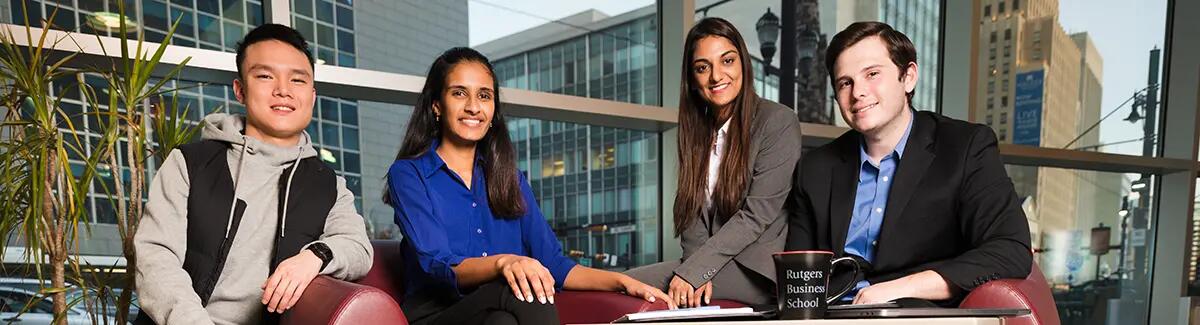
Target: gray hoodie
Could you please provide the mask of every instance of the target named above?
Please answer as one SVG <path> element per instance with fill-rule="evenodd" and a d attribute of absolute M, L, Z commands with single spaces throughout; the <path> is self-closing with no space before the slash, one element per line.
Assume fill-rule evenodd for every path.
<path fill-rule="evenodd" d="M 136 281 L 141 308 L 158 324 L 253 324 L 258 322 L 266 307 L 260 302 L 264 291 L 261 287 L 268 277 L 277 224 L 279 196 L 289 193 L 279 193 L 278 182 L 284 170 L 304 158 L 317 156 L 307 133 L 303 133 L 300 142 L 296 147 L 284 148 L 268 144 L 242 134 L 246 118 L 239 115 L 213 114 L 205 117 L 202 138 L 222 141 L 232 144 L 226 155 L 237 198 L 243 200 L 247 205 L 220 277 L 206 306 L 202 306 L 200 299 L 193 289 L 189 275 L 182 267 L 186 253 L 189 180 L 184 156 L 178 150 L 172 151 L 152 181 L 145 213 L 134 239 L 137 260 Z M 353 193 L 346 188 L 344 178 L 337 178 L 337 199 L 324 225 L 324 232 L 319 240 L 330 248 L 334 257 L 320 273 L 341 279 L 352 280 L 364 276 L 372 264 L 372 252 L 363 219 L 355 210 Z M 282 218 L 286 228 L 287 211 Z"/>

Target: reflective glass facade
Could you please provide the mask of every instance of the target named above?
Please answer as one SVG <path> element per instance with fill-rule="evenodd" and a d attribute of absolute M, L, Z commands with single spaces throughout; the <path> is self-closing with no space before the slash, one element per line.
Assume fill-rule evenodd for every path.
<path fill-rule="evenodd" d="M 509 120 L 509 129 L 519 154 L 519 168 L 527 171 L 540 207 L 563 242 L 565 249 L 581 263 L 599 267 L 621 269 L 658 262 L 659 170 L 659 135 L 651 132 L 522 118 Z M 656 19 L 650 15 L 522 53 L 493 59 L 501 86 L 651 105 L 659 104 Z"/>

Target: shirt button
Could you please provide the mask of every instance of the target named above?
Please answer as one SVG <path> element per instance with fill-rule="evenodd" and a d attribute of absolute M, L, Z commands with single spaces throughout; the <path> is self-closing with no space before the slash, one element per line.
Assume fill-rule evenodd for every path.
<path fill-rule="evenodd" d="M 875 211 L 877 213 L 882 213 L 882 208 L 876 208 Z"/>
<path fill-rule="evenodd" d="M 477 203 L 473 202 L 472 202 L 471 206 L 474 208 L 477 207 Z"/>
<path fill-rule="evenodd" d="M 886 182 L 890 179 L 886 176 L 883 176 L 882 179 L 883 182 Z"/>
<path fill-rule="evenodd" d="M 877 246 L 877 240 L 873 240 L 871 243 L 872 246 Z"/>
<path fill-rule="evenodd" d="M 481 229 L 477 229 L 477 234 L 482 234 L 482 230 Z"/>
<path fill-rule="evenodd" d="M 483 252 L 481 255 L 483 256 L 481 257 L 486 257 L 488 256 L 487 252 Z"/>

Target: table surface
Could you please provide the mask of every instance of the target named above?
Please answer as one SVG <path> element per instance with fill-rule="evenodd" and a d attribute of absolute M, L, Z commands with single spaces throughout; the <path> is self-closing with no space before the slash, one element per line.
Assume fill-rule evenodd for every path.
<path fill-rule="evenodd" d="M 685 325 L 708 324 L 755 325 L 840 325 L 863 324 L 892 325 L 1003 325 L 1003 320 L 998 317 L 936 317 L 932 318 L 883 318 L 861 319 L 836 319 L 814 320 L 773 320 L 751 321 L 718 321 L 704 322 L 698 321 L 682 322 L 645 323 L 656 325 Z"/>

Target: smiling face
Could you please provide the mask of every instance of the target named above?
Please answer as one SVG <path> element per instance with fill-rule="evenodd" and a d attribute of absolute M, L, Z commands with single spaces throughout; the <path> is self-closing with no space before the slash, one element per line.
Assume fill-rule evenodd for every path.
<path fill-rule="evenodd" d="M 709 106 L 723 110 L 729 106 L 742 90 L 742 64 L 740 54 L 736 46 L 727 38 L 716 36 L 709 36 L 701 39 L 696 43 L 696 47 L 692 54 L 691 75 L 698 87 L 697 91 Z"/>
<path fill-rule="evenodd" d="M 292 46 L 277 40 L 268 40 L 255 43 L 246 48 L 243 64 L 245 68 L 241 76 L 234 81 L 235 94 L 239 102 L 246 106 L 247 120 L 245 134 L 276 145 L 293 145 L 299 141 L 299 137 L 312 118 L 312 111 L 316 95 L 313 83 L 313 69 L 304 53 Z"/>
<path fill-rule="evenodd" d="M 478 62 L 470 61 L 464 61 L 453 66 L 446 78 L 444 91 L 434 105 L 434 113 L 438 115 L 443 131 L 443 140 L 461 145 L 472 145 L 482 139 L 486 134 L 490 127 L 495 109 L 495 92 L 492 76 L 486 66 Z"/>
<path fill-rule="evenodd" d="M 873 135 L 893 127 L 903 112 L 908 109 L 906 93 L 913 91 L 917 80 L 917 67 L 915 63 L 910 63 L 902 70 L 890 60 L 888 48 L 880 37 L 874 36 L 864 39 L 845 49 L 837 58 L 834 67 L 834 87 L 838 104 L 843 118 L 850 127 L 866 135 Z"/>

